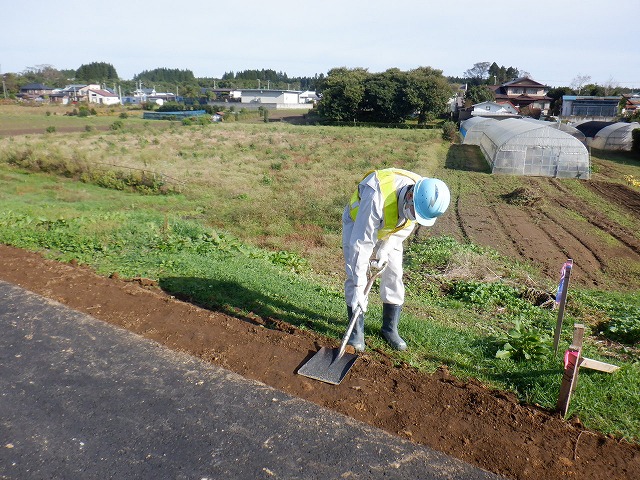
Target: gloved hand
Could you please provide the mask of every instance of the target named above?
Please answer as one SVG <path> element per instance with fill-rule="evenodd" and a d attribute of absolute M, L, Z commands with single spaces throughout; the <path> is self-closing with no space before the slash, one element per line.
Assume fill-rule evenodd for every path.
<path fill-rule="evenodd" d="M 364 288 L 358 288 L 354 294 L 351 305 L 350 306 L 353 313 L 359 304 L 363 314 L 366 312 L 368 305 L 368 300 L 364 293 Z"/>
<path fill-rule="evenodd" d="M 382 269 L 384 265 L 388 264 L 389 257 L 388 253 L 386 249 L 380 248 L 382 249 L 379 249 L 376 256 L 376 260 L 372 261 L 371 264 L 372 267 L 378 269 Z"/>

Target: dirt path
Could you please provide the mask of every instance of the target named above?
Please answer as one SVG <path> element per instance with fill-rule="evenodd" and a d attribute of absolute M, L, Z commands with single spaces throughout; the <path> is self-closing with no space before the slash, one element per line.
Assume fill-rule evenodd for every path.
<path fill-rule="evenodd" d="M 334 410 L 418 443 L 423 444 L 509 478 L 534 480 L 558 478 L 621 479 L 640 478 L 640 447 L 584 430 L 578 422 L 567 422 L 548 412 L 521 404 L 511 395 L 489 390 L 474 382 L 463 382 L 451 377 L 444 368 L 433 375 L 421 374 L 406 366 L 394 366 L 390 360 L 378 352 L 369 352 L 363 355 L 340 386 L 331 386 L 294 374 L 298 367 L 327 340 L 274 319 L 255 319 L 251 322 L 195 307 L 167 295 L 148 281 L 126 282 L 120 279 L 99 277 L 86 268 L 46 260 L 36 254 L 0 245 L 0 279 L 8 281 L 115 325 L 123 327 L 178 351 L 182 351 Z"/>

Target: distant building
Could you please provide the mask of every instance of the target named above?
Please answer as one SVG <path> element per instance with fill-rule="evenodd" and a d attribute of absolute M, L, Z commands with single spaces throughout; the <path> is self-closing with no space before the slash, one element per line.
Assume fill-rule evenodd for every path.
<path fill-rule="evenodd" d="M 171 92 L 156 92 L 155 88 L 140 88 L 135 89 L 132 95 L 121 97 L 122 104 L 140 104 L 148 102 L 154 103 L 158 105 L 162 105 L 167 102 L 178 102 L 182 100 L 182 98 Z"/>
<path fill-rule="evenodd" d="M 632 96 L 624 95 L 625 103 L 622 112 L 624 114 L 633 114 L 640 111 L 640 95 L 630 95 Z"/>
<path fill-rule="evenodd" d="M 90 89 L 87 92 L 87 98 L 89 103 L 95 103 L 105 105 L 111 105 L 120 104 L 120 98 L 114 93 L 107 90 L 101 89 L 98 90 Z"/>
<path fill-rule="evenodd" d="M 39 83 L 32 83 L 23 86 L 20 88 L 20 92 L 18 95 L 19 98 L 26 100 L 35 100 L 42 101 L 45 95 L 49 95 L 54 89 L 43 84 Z"/>
<path fill-rule="evenodd" d="M 214 102 L 240 102 L 241 96 L 241 91 L 236 89 L 226 88 L 202 88 L 200 93 L 204 96 L 208 93 L 213 94 L 215 97 Z"/>
<path fill-rule="evenodd" d="M 301 95 L 305 92 L 290 90 L 251 89 L 241 89 L 241 103 L 256 106 L 263 106 L 269 108 L 279 108 L 286 109 L 290 108 L 311 109 L 314 105 L 311 103 L 307 103 L 306 96 L 301 99 Z"/>
<path fill-rule="evenodd" d="M 519 117 L 519 111 L 510 101 L 486 101 L 473 105 L 473 108 L 471 112 L 471 116 L 477 116 L 495 118 L 500 118 Z"/>
<path fill-rule="evenodd" d="M 527 77 L 522 77 L 496 86 L 487 86 L 494 92 L 496 102 L 502 102 L 507 101 L 520 110 L 525 107 L 540 109 L 542 115 L 547 115 L 550 107 L 551 98 L 546 95 L 550 88 Z"/>
<path fill-rule="evenodd" d="M 63 88 L 53 90 L 49 96 L 52 103 L 60 103 L 64 105 L 71 103 L 74 103 L 82 101 L 89 101 L 89 91 L 91 90 L 98 91 L 103 90 L 99 84 L 73 84 L 72 85 L 68 85 Z M 114 92 L 109 91 L 110 93 Z"/>
<path fill-rule="evenodd" d="M 617 117 L 618 113 L 618 108 L 621 98 L 620 96 L 597 97 L 593 96 L 584 96 L 566 95 L 562 97 L 562 117 L 586 118 L 590 118 L 594 120 L 611 121 Z"/>
<path fill-rule="evenodd" d="M 301 93 L 300 93 L 299 97 L 300 103 L 315 103 L 319 101 L 319 97 L 315 91 L 310 91 L 308 90 Z"/>

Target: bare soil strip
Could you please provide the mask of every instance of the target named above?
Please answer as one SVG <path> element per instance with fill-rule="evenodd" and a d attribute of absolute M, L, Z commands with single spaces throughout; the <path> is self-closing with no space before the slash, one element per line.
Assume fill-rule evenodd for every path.
<path fill-rule="evenodd" d="M 591 479 L 640 478 L 640 446 L 617 440 L 584 429 L 578 420 L 566 421 L 549 412 L 521 404 L 510 394 L 490 390 L 475 382 L 463 382 L 453 377 L 443 368 L 432 375 L 421 374 L 405 365 L 398 366 L 379 352 L 366 352 L 358 361 L 345 380 L 338 386 L 327 385 L 295 374 L 297 368 L 322 346 L 329 346 L 331 342 L 308 331 L 302 331 L 276 319 L 256 318 L 249 321 L 202 309 L 169 296 L 147 281 L 141 279 L 135 282 L 97 276 L 86 268 L 47 260 L 36 254 L 0 245 L 0 278 L 110 323 L 130 330 L 175 350 L 188 353 L 279 389 L 337 411 L 394 434 L 431 447 L 493 472 L 515 479 L 587 478 Z"/>

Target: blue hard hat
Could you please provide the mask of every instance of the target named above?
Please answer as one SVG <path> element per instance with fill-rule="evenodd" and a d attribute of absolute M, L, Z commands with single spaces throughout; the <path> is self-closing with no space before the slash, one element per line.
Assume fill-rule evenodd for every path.
<path fill-rule="evenodd" d="M 416 220 L 420 225 L 431 226 L 435 223 L 436 219 L 446 211 L 450 203 L 450 192 L 446 184 L 441 180 L 433 178 L 422 178 L 416 182 L 413 194 L 414 205 Z"/>

